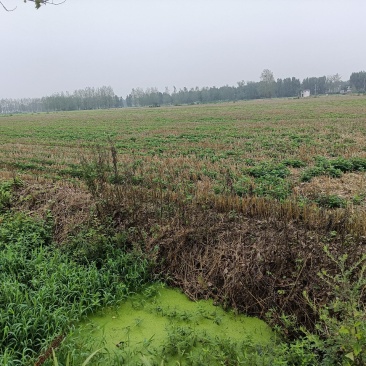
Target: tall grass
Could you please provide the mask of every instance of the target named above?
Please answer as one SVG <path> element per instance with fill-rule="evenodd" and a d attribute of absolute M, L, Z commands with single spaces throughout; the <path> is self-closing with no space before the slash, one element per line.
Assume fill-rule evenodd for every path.
<path fill-rule="evenodd" d="M 149 278 L 148 262 L 136 253 L 127 253 L 110 247 L 104 261 L 97 266 L 94 261 L 83 265 L 77 263 L 60 250 L 52 245 L 51 236 L 52 221 L 47 222 L 36 220 L 24 214 L 7 213 L 0 216 L 0 330 L 0 365 L 30 365 L 51 343 L 56 338 L 66 334 L 74 324 L 88 314 L 102 307 L 117 304 L 132 292 L 138 290 Z"/>

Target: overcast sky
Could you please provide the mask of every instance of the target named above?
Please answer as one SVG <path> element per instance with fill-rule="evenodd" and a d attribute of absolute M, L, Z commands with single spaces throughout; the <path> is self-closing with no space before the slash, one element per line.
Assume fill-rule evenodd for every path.
<path fill-rule="evenodd" d="M 72 91 L 89 86 L 111 85 L 116 94 L 124 97 L 135 87 L 157 87 L 163 91 L 165 86 L 171 88 L 234 85 L 241 80 L 258 81 L 262 70 L 267 68 L 273 71 L 275 78 L 320 76 L 338 73 L 347 81 L 352 72 L 366 70 L 366 0 L 87 0 L 68 0 L 60 6 L 47 5 L 36 11 L 30 2 L 24 4 L 22 0 L 1 0 L 9 9 L 17 5 L 16 11 L 6 12 L 0 7 L 0 98 L 39 97 L 62 91 Z"/>

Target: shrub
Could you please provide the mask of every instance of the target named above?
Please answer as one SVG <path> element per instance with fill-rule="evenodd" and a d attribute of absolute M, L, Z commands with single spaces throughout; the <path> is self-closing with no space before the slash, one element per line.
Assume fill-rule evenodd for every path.
<path fill-rule="evenodd" d="M 282 200 L 288 197 L 291 192 L 290 183 L 284 179 L 276 176 L 267 176 L 256 179 L 255 184 L 254 194 L 259 196 L 263 196 L 270 197 L 275 199 Z"/>
<path fill-rule="evenodd" d="M 13 189 L 22 186 L 23 182 L 17 177 L 13 177 L 15 178 L 11 181 L 0 182 L 0 213 L 5 212 L 10 209 L 11 206 L 12 194 Z"/>
<path fill-rule="evenodd" d="M 284 165 L 289 166 L 295 168 L 300 168 L 306 166 L 306 163 L 304 161 L 297 159 L 287 159 L 283 161 L 283 163 Z"/>
<path fill-rule="evenodd" d="M 0 188 L 0 212 L 4 212 L 10 208 L 11 204 L 11 197 L 12 195 L 7 186 L 1 185 Z"/>
<path fill-rule="evenodd" d="M 315 166 L 305 170 L 301 177 L 301 181 L 306 182 L 310 181 L 312 177 L 323 175 L 327 175 L 331 177 L 336 178 L 341 177 L 344 172 L 358 171 L 362 171 L 366 169 L 366 159 L 362 158 L 353 158 L 348 160 L 344 158 L 340 157 L 336 159 L 330 160 L 320 156 L 315 158 L 316 161 Z"/>
<path fill-rule="evenodd" d="M 366 170 L 366 158 L 354 157 L 356 158 L 351 158 L 351 161 L 353 166 L 353 170 L 356 171 L 362 171 Z"/>
<path fill-rule="evenodd" d="M 329 273 L 325 270 L 318 274 L 324 283 L 333 293 L 333 299 L 329 304 L 318 306 L 311 300 L 306 292 L 303 294 L 308 298 L 308 302 L 318 314 L 319 320 L 316 325 L 315 334 L 305 330 L 307 340 L 311 342 L 313 347 L 321 357 L 320 365 L 357 365 L 361 366 L 366 364 L 366 323 L 364 290 L 366 286 L 366 279 L 365 275 L 366 265 L 366 255 L 364 255 L 354 264 L 350 267 L 347 261 L 348 258 L 346 254 L 337 259 L 332 255 L 327 247 L 325 247 L 326 253 L 337 266 L 337 273 Z"/>
<path fill-rule="evenodd" d="M 233 184 L 233 188 L 236 194 L 241 197 L 252 194 L 253 192 L 253 186 L 250 178 L 245 176 L 242 176 L 237 182 Z"/>
<path fill-rule="evenodd" d="M 307 169 L 302 173 L 300 180 L 303 182 L 310 182 L 313 177 L 323 175 L 325 170 L 320 167 L 315 166 Z"/>
<path fill-rule="evenodd" d="M 340 157 L 341 158 L 336 159 L 331 161 L 331 166 L 336 169 L 338 169 L 343 172 L 349 172 L 354 170 L 354 167 L 352 161 L 348 160 L 345 159 Z"/>
<path fill-rule="evenodd" d="M 336 195 L 321 195 L 315 200 L 320 206 L 330 208 L 338 208 L 345 207 L 347 203 L 348 202 L 344 199 Z"/>
<path fill-rule="evenodd" d="M 254 177 L 274 176 L 276 177 L 283 178 L 287 177 L 290 173 L 289 169 L 283 164 L 275 164 L 266 162 L 253 166 L 255 167 L 249 168 L 246 170 L 248 174 Z"/>

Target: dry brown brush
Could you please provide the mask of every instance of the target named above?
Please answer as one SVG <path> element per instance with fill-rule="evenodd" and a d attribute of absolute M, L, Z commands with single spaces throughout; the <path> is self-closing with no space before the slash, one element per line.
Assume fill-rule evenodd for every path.
<path fill-rule="evenodd" d="M 328 303 L 333 296 L 332 289 L 327 287 L 318 275 L 325 268 L 329 274 L 336 273 L 337 267 L 323 249 L 326 245 L 335 258 L 347 253 L 349 264 L 355 263 L 366 250 L 365 224 L 366 216 L 364 211 L 348 207 L 344 209 L 326 209 L 310 203 L 301 205 L 294 199 L 283 202 L 261 197 L 240 197 L 232 195 L 215 195 L 205 191 L 197 191 L 195 195 L 187 197 L 185 189 L 172 191 L 159 180 L 150 181 L 148 186 L 142 186 L 133 181 L 134 173 L 129 166 L 119 170 L 112 149 L 112 164 L 107 155 L 103 157 L 104 174 L 89 175 L 86 181 L 91 190 L 100 219 L 107 223 L 106 217 L 116 232 L 128 232 L 130 244 L 141 246 L 143 250 L 151 254 L 156 262 L 156 273 L 163 276 L 172 284 L 180 286 L 191 298 L 212 298 L 219 303 L 262 318 L 272 309 L 275 320 L 280 321 L 280 314 L 294 315 L 299 324 L 312 328 L 317 318 L 309 301 L 318 305 Z M 308 296 L 304 298 L 304 290 Z"/>
<path fill-rule="evenodd" d="M 134 166 L 119 164 L 112 146 L 111 154 L 97 152 L 95 161 L 84 161 L 84 178 L 89 194 L 84 188 L 69 184 L 44 183 L 27 185 L 18 191 L 18 206 L 41 214 L 50 211 L 54 219 L 55 237 L 60 243 L 84 226 L 94 225 L 96 220 L 108 228 L 108 232 L 125 235 L 125 244 L 137 247 L 149 254 L 156 262 L 155 273 L 173 284 L 180 286 L 192 299 L 203 298 L 212 298 L 219 303 L 262 318 L 272 309 L 276 321 L 280 322 L 282 313 L 295 316 L 299 324 L 312 328 L 317 318 L 309 301 L 318 305 L 328 303 L 333 296 L 332 289 L 326 286 L 317 275 L 325 268 L 329 274 L 336 273 L 337 267 L 323 249 L 327 245 L 335 258 L 347 253 L 350 266 L 366 253 L 366 215 L 363 210 L 350 207 L 339 209 L 326 209 L 310 203 L 301 205 L 294 199 L 281 202 L 263 197 L 226 195 L 216 195 L 206 190 L 197 189 L 194 195 L 188 195 L 184 188 L 172 190 L 161 180 L 155 178 L 142 186 L 135 181 Z M 304 290 L 309 295 L 305 299 Z"/>

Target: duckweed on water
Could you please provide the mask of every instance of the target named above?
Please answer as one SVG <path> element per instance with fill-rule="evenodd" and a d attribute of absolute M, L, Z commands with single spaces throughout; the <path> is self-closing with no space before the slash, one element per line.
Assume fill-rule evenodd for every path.
<path fill-rule="evenodd" d="M 103 313 L 89 317 L 79 328 L 80 338 L 88 342 L 93 341 L 96 347 L 104 347 L 114 358 L 116 364 L 126 362 L 130 365 L 149 364 L 178 364 L 219 364 L 225 360 L 238 360 L 246 355 L 251 348 L 268 346 L 272 340 L 273 334 L 268 326 L 261 320 L 225 311 L 221 308 L 213 305 L 212 301 L 191 301 L 183 294 L 176 290 L 165 288 L 159 285 L 155 285 L 145 290 L 143 294 L 134 296 L 115 309 L 107 309 Z"/>

